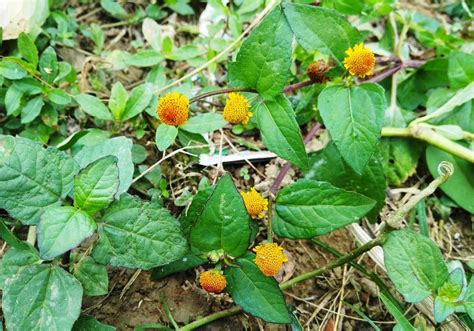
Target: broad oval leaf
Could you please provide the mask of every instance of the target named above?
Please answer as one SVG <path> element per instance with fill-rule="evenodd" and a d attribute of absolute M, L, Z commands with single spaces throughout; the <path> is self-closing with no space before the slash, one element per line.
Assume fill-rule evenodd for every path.
<path fill-rule="evenodd" d="M 35 330 L 70 330 L 80 313 L 82 297 L 82 288 L 80 283 L 71 275 L 58 266 L 46 265 L 33 265 L 21 269 L 17 276 L 8 280 L 3 293 L 2 306 L 5 318 L 7 329 L 12 331 Z"/>
<path fill-rule="evenodd" d="M 343 160 L 334 144 L 331 141 L 324 149 L 313 154 L 310 158 L 310 170 L 305 174 L 305 178 L 315 180 L 326 181 L 337 187 L 350 191 L 354 191 L 366 196 L 376 201 L 375 207 L 371 210 L 367 216 L 370 220 L 375 220 L 380 210 L 384 206 L 385 198 L 385 178 L 380 154 L 377 152 L 373 154 L 366 167 L 360 175 L 354 172 L 350 166 Z"/>
<path fill-rule="evenodd" d="M 282 91 L 288 80 L 291 61 L 292 44 L 293 36 L 287 21 L 283 14 L 280 7 L 277 7 L 265 17 L 258 27 L 254 29 L 247 39 L 243 43 L 237 55 L 236 61 L 229 66 L 229 80 L 231 85 L 238 87 L 255 88 L 260 94 L 268 96 L 274 96 L 278 94 Z"/>
<path fill-rule="evenodd" d="M 457 89 L 462 88 L 468 85 L 474 81 L 474 55 L 462 52 L 453 51 L 449 54 L 448 67 L 448 75 L 450 83 L 452 88 Z"/>
<path fill-rule="evenodd" d="M 260 318 L 267 322 L 272 323 L 286 324 L 291 322 L 291 321 L 284 297 L 276 280 L 272 277 L 268 277 L 263 274 L 254 263 L 246 259 L 237 259 L 238 267 L 230 267 L 225 270 L 225 275 L 227 282 L 226 290 L 231 296 L 235 303 L 242 307 L 243 310 L 252 315 Z"/>
<path fill-rule="evenodd" d="M 320 235 L 325 234 L 355 222 L 372 210 L 375 205 L 375 201 L 365 196 L 355 192 L 348 191 L 335 187 L 328 183 L 304 179 L 302 179 L 286 187 L 280 191 L 276 199 L 275 208 L 276 214 L 273 220 L 273 227 L 275 232 L 278 236 L 293 239 L 308 239 Z"/>
<path fill-rule="evenodd" d="M 429 145 L 426 151 L 426 159 L 431 175 L 438 178 L 438 167 L 441 162 L 448 161 L 454 166 L 454 172 L 444 184 L 440 186 L 441 190 L 445 193 L 461 207 L 471 213 L 474 213 L 474 165 L 467 161 L 454 156 L 437 148 Z"/>
<path fill-rule="evenodd" d="M 72 331 L 115 331 L 116 329 L 115 327 L 105 324 L 102 323 L 98 321 L 94 317 L 90 316 L 87 316 L 83 315 L 85 316 L 80 316 L 78 320 L 75 323 L 73 327 Z"/>
<path fill-rule="evenodd" d="M 3 289 L 5 284 L 6 280 L 15 276 L 23 267 L 41 262 L 40 256 L 35 248 L 29 244 L 25 243 L 25 248 L 18 248 L 12 247 L 5 253 L 0 261 L 0 289 Z"/>
<path fill-rule="evenodd" d="M 120 81 L 117 81 L 112 87 L 110 98 L 108 104 L 108 106 L 115 120 L 121 120 L 123 113 L 125 109 L 128 98 L 128 95 L 126 90 Z"/>
<path fill-rule="evenodd" d="M 18 38 L 18 48 L 20 52 L 21 56 L 34 66 L 35 66 L 35 68 L 38 63 L 39 59 L 38 55 L 38 51 L 33 40 L 27 33 L 23 32 L 21 32 Z"/>
<path fill-rule="evenodd" d="M 99 228 L 99 243 L 93 250 L 94 258 L 101 263 L 108 263 L 119 267 L 148 269 L 170 263 L 184 256 L 187 252 L 187 244 L 183 236 L 177 220 L 172 217 L 167 210 L 155 204 L 149 203 L 127 194 L 123 194 L 118 201 L 114 202 L 105 212 L 102 218 L 103 222 Z"/>
<path fill-rule="evenodd" d="M 433 241 L 410 230 L 402 230 L 391 232 L 383 246 L 384 256 L 384 261 L 388 275 L 395 287 L 404 297 L 407 302 L 418 303 L 433 293 L 445 282 L 448 277 L 448 270 L 441 253 L 439 249 Z"/>
<path fill-rule="evenodd" d="M 113 120 L 112 116 L 109 110 L 106 106 L 101 100 L 94 96 L 86 94 L 80 94 L 75 96 L 75 99 L 80 106 L 83 110 L 83 111 L 92 116 L 99 119 L 104 120 Z"/>
<path fill-rule="evenodd" d="M 130 94 L 127 100 L 126 105 L 121 118 L 124 121 L 134 117 L 141 113 L 150 103 L 152 99 L 153 95 L 153 85 L 149 83 L 144 84 L 139 86 L 133 89 Z"/>
<path fill-rule="evenodd" d="M 104 295 L 108 293 L 108 287 L 109 281 L 106 266 L 98 264 L 91 257 L 86 257 L 85 259 L 81 259 L 78 263 L 74 265 L 73 270 L 73 274 L 80 282 L 84 290 L 84 295 L 89 296 L 97 296 Z"/>
<path fill-rule="evenodd" d="M 227 123 L 223 118 L 222 114 L 216 113 L 203 113 L 190 118 L 187 123 L 180 127 L 188 132 L 201 134 L 214 131 L 223 128 Z"/>
<path fill-rule="evenodd" d="M 305 170 L 308 168 L 308 160 L 300 130 L 295 118 L 295 114 L 287 98 L 281 95 L 272 100 L 262 100 L 256 107 L 256 116 L 263 141 L 269 150 L 275 153 L 282 158 Z"/>
<path fill-rule="evenodd" d="M 177 127 L 164 124 L 160 124 L 157 129 L 155 135 L 155 142 L 157 147 L 159 151 L 163 151 L 173 144 L 178 134 L 178 129 Z"/>
<path fill-rule="evenodd" d="M 43 97 L 41 96 L 36 96 L 28 101 L 26 105 L 22 108 L 21 113 L 21 122 L 22 124 L 26 124 L 31 122 L 39 116 L 44 105 Z"/>
<path fill-rule="evenodd" d="M 59 205 L 61 199 L 65 198 L 72 188 L 74 175 L 80 170 L 77 163 L 66 154 L 52 147 L 46 149 L 39 143 L 23 138 L 0 135 L 0 187 L 0 207 L 8 211 L 10 215 L 29 225 L 37 223 L 45 208 L 51 206 Z"/>
<path fill-rule="evenodd" d="M 10 61 L 4 60 L 0 62 L 0 76 L 2 76 L 8 79 L 13 80 L 21 79 L 27 76 L 27 71 L 22 68 L 19 64 Z"/>
<path fill-rule="evenodd" d="M 310 51 L 317 50 L 325 54 L 331 55 L 336 61 L 339 66 L 342 66 L 341 61 L 344 59 L 346 50 L 362 40 L 359 33 L 343 16 L 332 10 L 315 6 L 285 3 L 283 6 L 285 15 L 290 26 L 295 35 L 298 42 L 305 50 Z"/>
<path fill-rule="evenodd" d="M 74 181 L 74 205 L 78 208 L 92 215 L 96 212 L 101 210 L 111 203 L 118 189 L 119 183 L 119 172 L 117 164 L 118 160 L 115 156 L 107 156 L 96 161 L 90 164 L 80 172 Z"/>
<path fill-rule="evenodd" d="M 201 214 L 191 229 L 189 238 L 191 245 L 202 252 L 206 253 L 215 250 L 222 250 L 232 256 L 237 257 L 241 255 L 247 250 L 250 240 L 251 229 L 250 228 L 250 219 L 242 198 L 235 186 L 230 175 L 227 174 L 220 179 L 208 200 Z"/>
<path fill-rule="evenodd" d="M 384 92 L 383 88 L 376 84 L 368 83 L 347 88 L 342 86 L 330 86 L 323 90 L 319 96 L 318 101 L 318 107 L 324 123 L 343 158 L 357 173 L 361 173 L 372 155 L 379 140 L 386 106 Z"/>
<path fill-rule="evenodd" d="M 56 257 L 77 246 L 85 239 L 93 234 L 97 227 L 95 221 L 86 213 L 73 207 L 65 206 L 60 207 L 49 208 L 42 214 L 38 229 L 38 243 L 41 257 L 46 260 L 51 260 Z"/>
<path fill-rule="evenodd" d="M 79 164 L 81 168 L 84 168 L 93 162 L 103 157 L 112 155 L 118 158 L 119 179 L 119 185 L 116 197 L 128 190 L 132 182 L 134 170 L 134 166 L 132 156 L 132 151 L 133 143 L 131 139 L 124 137 L 117 137 L 101 141 L 95 144 L 85 146 L 73 157 Z M 91 133 L 88 137 L 95 137 Z"/>

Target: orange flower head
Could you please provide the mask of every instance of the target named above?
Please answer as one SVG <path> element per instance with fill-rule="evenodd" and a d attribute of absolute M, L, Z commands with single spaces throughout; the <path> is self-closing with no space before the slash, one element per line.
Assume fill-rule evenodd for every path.
<path fill-rule="evenodd" d="M 250 192 L 241 192 L 245 205 L 249 215 L 254 219 L 262 219 L 264 216 L 264 212 L 268 210 L 268 200 L 262 197 L 262 195 L 257 192 L 255 188 L 251 188 Z"/>
<path fill-rule="evenodd" d="M 160 98 L 157 110 L 157 113 L 160 120 L 165 124 L 173 126 L 178 126 L 183 124 L 187 122 L 189 114 L 189 100 L 183 95 L 175 91 L 171 93 L 168 93 L 163 97 Z"/>
<path fill-rule="evenodd" d="M 202 273 L 201 273 L 199 278 L 199 282 L 202 288 L 208 292 L 215 293 L 219 293 L 223 291 L 227 284 L 225 278 L 219 271 L 215 270 L 208 270 Z"/>
<path fill-rule="evenodd" d="M 364 47 L 363 43 L 359 43 L 352 48 L 349 48 L 346 52 L 347 56 L 344 60 L 344 65 L 351 75 L 357 76 L 363 78 L 372 75 L 375 64 L 375 56 L 369 48 Z"/>
<path fill-rule="evenodd" d="M 239 123 L 243 124 L 247 124 L 249 120 L 253 113 L 249 111 L 250 105 L 245 97 L 238 93 L 229 93 L 227 101 L 223 112 L 223 116 L 226 121 L 233 124 L 237 124 Z"/>
<path fill-rule="evenodd" d="M 289 261 L 283 252 L 283 248 L 279 246 L 275 243 L 267 243 L 256 246 L 253 250 L 256 254 L 255 262 L 261 272 L 267 276 L 274 276 L 278 273 L 282 266 L 284 262 Z"/>

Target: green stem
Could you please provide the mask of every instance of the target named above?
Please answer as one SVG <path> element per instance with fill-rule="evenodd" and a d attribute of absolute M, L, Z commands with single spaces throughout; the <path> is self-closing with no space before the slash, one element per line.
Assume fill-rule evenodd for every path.
<path fill-rule="evenodd" d="M 440 149 L 470 162 L 474 164 L 474 151 L 450 140 L 437 132 L 431 127 L 428 125 L 422 123 L 420 124 L 414 125 L 408 128 L 382 128 L 381 136 L 386 137 L 396 137 L 415 138 L 426 142 Z"/>
<path fill-rule="evenodd" d="M 6 225 L 3 220 L 4 219 L 0 219 L 0 235 L 5 242 L 12 247 L 14 247 L 18 249 L 23 249 L 28 246 L 27 245 L 16 237 L 10 230 Z"/>
<path fill-rule="evenodd" d="M 204 93 L 200 95 L 194 97 L 189 100 L 190 104 L 205 98 L 216 95 L 232 93 L 233 92 L 244 92 L 257 93 L 256 89 L 252 88 L 223 88 L 225 89 L 221 89 Z"/>
<path fill-rule="evenodd" d="M 398 229 L 402 227 L 402 223 L 405 216 L 422 200 L 434 193 L 434 191 L 448 179 L 452 175 L 454 170 L 452 164 L 444 161 L 439 164 L 438 169 L 440 176 L 435 179 L 425 188 L 413 197 L 393 214 L 388 217 L 386 223 L 392 228 Z"/>
<path fill-rule="evenodd" d="M 272 224 L 273 200 L 273 196 L 271 193 L 268 198 L 269 200 L 268 206 L 267 221 L 267 241 L 270 243 L 274 242 L 273 241 L 273 233 Z"/>
<path fill-rule="evenodd" d="M 323 267 L 298 276 L 291 279 L 279 285 L 282 290 L 283 290 L 288 288 L 300 282 L 307 280 L 325 273 L 335 268 L 343 265 L 352 261 L 376 246 L 382 245 L 385 239 L 385 235 L 378 238 L 368 242 L 365 244 L 357 248 L 347 255 L 346 255 Z"/>
<path fill-rule="evenodd" d="M 201 318 L 191 323 L 190 323 L 179 329 L 181 331 L 193 330 L 197 328 L 207 324 L 218 319 L 231 316 L 241 312 L 242 310 L 239 306 L 235 306 L 235 307 L 230 308 L 210 315 L 203 318 Z"/>

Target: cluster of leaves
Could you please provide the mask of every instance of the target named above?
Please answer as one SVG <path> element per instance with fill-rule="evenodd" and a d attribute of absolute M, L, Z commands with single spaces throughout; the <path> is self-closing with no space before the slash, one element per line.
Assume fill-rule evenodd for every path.
<path fill-rule="evenodd" d="M 212 187 L 204 180 L 177 221 L 164 206 L 161 198 L 167 196 L 166 183 L 159 172 L 142 164 L 148 156 L 145 148 L 118 134 L 126 121 L 137 140 L 147 135 L 147 118 L 156 130 L 155 141 L 158 151 L 166 151 L 177 139 L 181 145 L 207 144 L 202 134 L 224 128 L 227 124 L 220 113 L 197 114 L 179 128 L 157 123 L 155 92 L 168 84 L 164 68 L 159 66 L 163 61 L 183 61 L 196 68 L 231 44 L 224 38 L 215 38 L 226 22 L 220 19 L 205 37 L 196 38 L 193 44 L 177 47 L 156 21 L 165 17 L 168 9 L 185 16 L 194 13 L 187 1 L 165 1 L 163 5 L 152 4 L 131 14 L 117 2 L 101 0 L 100 6 L 121 25 L 142 22 L 142 32 L 151 49 L 136 41 L 134 54 L 122 50 L 104 51 L 105 36 L 100 25 L 78 26 L 70 13 L 53 12 L 36 44 L 28 34 L 20 34 L 12 54 L 0 60 L 0 104 L 7 118 L 0 137 L 0 208 L 9 213 L 9 221 L 37 227 L 38 249 L 11 236 L 3 225 L 1 232 L 11 246 L 0 262 L 0 285 L 3 292 L 3 310 L 8 330 L 40 329 L 85 330 L 99 324 L 93 319 L 80 315 L 82 296 L 102 296 L 108 291 L 107 265 L 125 268 L 152 270 L 155 279 L 212 262 L 223 262 L 228 294 L 247 312 L 270 323 L 289 323 L 293 320 L 277 280 L 264 275 L 254 263 L 255 255 L 249 251 L 258 235 L 258 224 L 252 221 L 230 175 L 225 175 Z M 405 128 L 417 115 L 416 110 L 423 106 L 429 115 L 448 103 L 453 107 L 443 116 L 434 118 L 428 125 L 444 137 L 465 144 L 465 132 L 473 132 L 472 88 L 474 56 L 455 50 L 460 39 L 428 19 L 399 15 L 400 25 L 407 24 L 423 47 L 436 47 L 438 56 L 414 70 L 405 72 L 387 105 L 390 82 L 357 82 L 347 75 L 344 65 L 345 51 L 366 38 L 341 14 L 362 15 L 367 22 L 393 11 L 392 1 L 361 1 L 356 5 L 342 1 L 325 1 L 324 8 L 285 1 L 273 9 L 244 41 L 235 59 L 228 67 L 229 86 L 254 90 L 257 95 L 252 100 L 253 116 L 248 126 L 240 126 L 240 132 L 258 129 L 265 147 L 301 169 L 305 177 L 279 190 L 272 208 L 272 229 L 278 237 L 299 240 L 324 235 L 366 217 L 375 222 L 384 203 L 386 184 L 401 185 L 414 171 L 424 146 L 399 138 L 382 138 L 382 127 Z M 429 239 L 408 229 L 390 232 L 383 246 L 388 276 L 407 303 L 417 303 L 432 295 L 435 299 L 434 312 L 437 323 L 454 313 L 466 313 L 474 319 L 474 280 L 457 261 L 446 264 L 438 247 Z M 112 64 L 112 72 L 131 67 L 152 67 L 144 82 L 128 91 L 120 81 L 111 85 L 108 103 L 80 89 L 71 63 L 59 61 L 53 46 L 74 47 L 77 32 L 94 42 L 93 52 Z M 431 146 L 425 149 L 429 171 L 436 177 L 439 161 L 449 160 L 454 164 L 455 174 L 441 189 L 459 206 L 473 213 L 472 163 Z M 307 87 L 297 96 L 288 99 L 283 90 L 293 76 L 295 60 L 304 66 L 321 57 L 332 65 L 327 82 Z M 209 1 L 217 17 L 229 15 L 230 33 L 235 39 L 241 32 L 241 24 L 262 8 L 263 1 L 238 1 L 235 13 L 217 1 Z M 315 118 L 322 122 L 332 139 L 321 151 L 307 155 L 299 127 Z M 70 135 L 66 118 L 73 109 L 75 118 L 86 123 L 92 116 L 93 124 L 113 132 L 89 129 Z M 382 299 L 403 330 L 414 330 L 395 298 Z M 97 92 L 106 91 L 105 66 L 92 75 L 90 82 Z M 389 52 L 396 33 L 388 27 L 377 45 Z M 132 186 L 152 198 L 151 202 L 127 193 Z M 182 94 L 193 95 L 189 81 L 178 89 Z M 137 172 L 146 177 L 139 181 L 132 179 Z M 90 249 L 75 249 L 82 244 Z"/>

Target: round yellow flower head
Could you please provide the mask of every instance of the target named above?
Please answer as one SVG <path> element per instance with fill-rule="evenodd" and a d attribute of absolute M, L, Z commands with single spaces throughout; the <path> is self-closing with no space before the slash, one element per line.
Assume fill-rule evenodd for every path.
<path fill-rule="evenodd" d="M 160 98 L 157 110 L 157 113 L 160 120 L 165 124 L 173 126 L 178 126 L 184 124 L 188 120 L 189 112 L 189 100 L 183 95 L 175 91 L 171 93 L 168 93 L 163 97 Z"/>
<path fill-rule="evenodd" d="M 268 200 L 262 197 L 262 195 L 257 192 L 255 188 L 251 188 L 250 192 L 241 192 L 245 205 L 249 215 L 254 219 L 263 219 L 263 213 L 268 210 Z"/>
<path fill-rule="evenodd" d="M 253 113 L 249 111 L 250 105 L 245 97 L 237 93 L 229 93 L 227 102 L 224 108 L 223 115 L 224 119 L 230 123 L 235 124 L 241 123 L 242 124 L 247 124 L 249 120 Z"/>
<path fill-rule="evenodd" d="M 282 266 L 284 262 L 287 262 L 288 260 L 283 252 L 283 248 L 279 246 L 275 243 L 267 243 L 256 246 L 253 250 L 256 254 L 255 262 L 261 272 L 267 276 L 274 276 L 278 273 Z"/>
<path fill-rule="evenodd" d="M 223 291 L 227 284 L 225 278 L 219 271 L 215 270 L 209 270 L 200 274 L 199 281 L 200 284 L 202 288 L 208 292 L 217 293 L 219 293 Z"/>
<path fill-rule="evenodd" d="M 344 66 L 350 73 L 352 75 L 358 76 L 362 78 L 372 75 L 375 64 L 375 58 L 373 52 L 368 48 L 364 47 L 363 43 L 359 43 L 352 48 L 349 48 L 346 52 L 347 56 L 344 60 Z"/>

